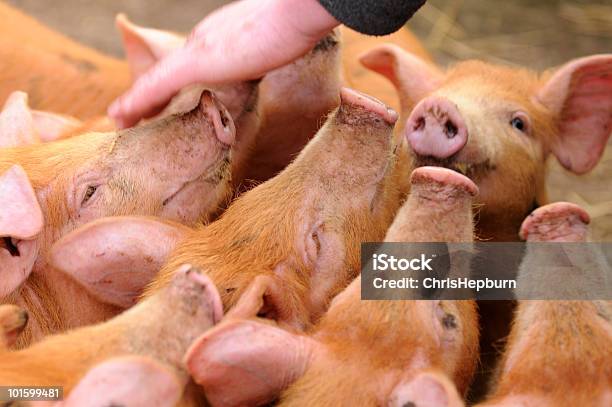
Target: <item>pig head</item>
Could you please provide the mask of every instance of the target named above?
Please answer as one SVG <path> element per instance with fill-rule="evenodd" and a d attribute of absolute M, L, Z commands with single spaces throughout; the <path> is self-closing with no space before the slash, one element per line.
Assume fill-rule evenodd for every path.
<path fill-rule="evenodd" d="M 545 160 L 551 152 L 570 171 L 581 174 L 591 170 L 600 158 L 612 129 L 612 55 L 596 55 L 571 61 L 556 70 L 539 75 L 528 70 L 497 66 L 477 61 L 462 62 L 445 72 L 394 45 L 383 45 L 362 56 L 362 63 L 390 79 L 399 91 L 402 107 L 404 134 L 409 144 L 415 166 L 432 165 L 447 167 L 466 175 L 475 181 L 480 188 L 477 230 L 479 237 L 501 241 L 515 241 L 522 220 L 537 206 L 547 203 L 545 187 Z"/>
<path fill-rule="evenodd" d="M 151 122 L 139 127 L 114 133 L 91 133 L 54 142 L 5 149 L 0 152 L 0 168 L 5 169 L 15 164 L 22 165 L 33 188 L 45 223 L 38 233 L 30 235 L 8 233 L 0 250 L 3 256 L 9 256 L 11 261 L 2 263 L 2 272 L 12 275 L 10 287 L 3 287 L 2 297 L 7 301 L 22 305 L 31 312 L 32 320 L 31 328 L 52 331 L 61 326 L 67 327 L 86 322 L 96 314 L 90 300 L 78 307 L 81 290 L 65 274 L 53 272 L 48 265 L 48 253 L 51 245 L 67 232 L 98 218 L 114 215 L 153 215 L 190 225 L 203 221 L 220 206 L 229 194 L 231 147 L 234 143 L 235 131 L 233 121 L 225 108 L 210 91 L 204 91 L 197 106 L 190 112 Z M 10 219 L 16 224 L 27 222 L 33 215 L 21 211 L 20 216 Z M 181 234 L 173 232 L 160 233 L 174 242 Z M 153 262 L 145 269 L 155 273 L 160 265 Z M 24 244 L 32 245 L 32 249 L 22 253 L 17 249 Z M 43 319 L 51 319 L 38 328 L 39 316 Z M 20 189 L 25 190 L 27 179 L 22 177 Z M 83 320 L 76 316 L 81 313 L 91 315 Z M 76 319 L 72 321 L 66 313 L 73 314 Z M 31 205 L 23 208 L 35 208 Z"/>

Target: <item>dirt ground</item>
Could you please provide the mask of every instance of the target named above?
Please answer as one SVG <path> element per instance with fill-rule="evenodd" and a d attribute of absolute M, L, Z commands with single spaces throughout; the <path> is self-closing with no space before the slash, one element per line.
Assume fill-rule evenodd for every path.
<path fill-rule="evenodd" d="M 557 65 L 571 58 L 595 53 L 612 52 L 612 2 L 604 0 L 580 0 L 576 1 L 542 0 L 536 2 L 527 0 L 488 1 L 476 0 L 430 0 L 409 23 L 409 27 L 420 37 L 439 63 L 446 64 L 469 58 L 480 58 L 499 63 L 525 65 L 538 70 Z M 117 56 L 122 55 L 119 37 L 114 28 L 113 20 L 116 13 L 124 12 L 134 21 L 140 24 L 186 32 L 207 13 L 225 2 L 220 0 L 62 0 L 50 2 L 38 0 L 7 0 L 12 4 L 35 16 L 52 27 L 80 41 Z M 572 200 L 586 208 L 593 218 L 593 236 L 595 240 L 612 240 L 612 148 L 608 148 L 600 165 L 591 174 L 581 177 L 568 174 L 551 159 L 549 182 L 551 200 Z"/>

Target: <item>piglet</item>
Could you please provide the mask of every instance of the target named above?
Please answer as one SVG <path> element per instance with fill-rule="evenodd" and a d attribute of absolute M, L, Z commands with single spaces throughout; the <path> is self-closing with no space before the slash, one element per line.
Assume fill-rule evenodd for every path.
<path fill-rule="evenodd" d="M 607 406 L 612 404 L 612 331 L 610 319 L 612 315 L 612 303 L 608 301 L 560 301 L 522 300 L 519 304 L 504 356 L 497 375 L 498 379 L 494 389 L 485 402 L 478 405 L 483 407 L 504 406 Z M 543 251 L 529 251 L 529 243 L 548 242 L 586 242 L 589 218 L 585 211 L 574 204 L 559 202 L 542 207 L 534 211 L 524 222 L 521 229 L 521 236 L 527 240 L 528 250 L 518 275 L 532 275 L 539 272 L 530 267 L 531 262 L 542 260 L 529 258 Z M 593 268 L 592 273 L 597 274 L 603 271 Z"/>
<path fill-rule="evenodd" d="M 451 168 L 468 176 L 479 186 L 477 234 L 484 240 L 517 241 L 521 222 L 535 208 L 548 202 L 545 185 L 545 163 L 551 152 L 566 169 L 581 175 L 595 167 L 602 154 L 612 130 L 612 54 L 593 55 L 570 61 L 558 68 L 541 74 L 527 70 L 494 65 L 478 61 L 461 62 L 445 71 L 416 55 L 390 44 L 376 47 L 361 57 L 361 62 L 367 67 L 387 77 L 397 87 L 402 107 L 402 119 L 399 124 L 407 141 L 415 167 L 433 165 Z"/>
<path fill-rule="evenodd" d="M 361 301 L 361 278 L 357 277 L 332 303 L 327 313 L 308 335 L 298 334 L 259 320 L 243 320 L 249 308 L 238 305 L 221 324 L 206 333 L 192 345 L 186 356 L 187 365 L 196 382 L 202 385 L 211 404 L 217 406 L 259 405 L 272 401 L 280 394 L 280 405 L 309 405 L 326 406 L 349 405 L 372 406 L 386 405 L 393 406 L 454 406 L 452 386 L 447 385 L 444 375 L 448 375 L 463 394 L 466 390 L 476 366 L 478 355 L 478 335 L 476 310 L 474 301 Z M 478 189 L 468 178 L 447 169 L 425 167 L 415 170 L 412 176 L 412 191 L 387 233 L 385 241 L 422 242 L 438 241 L 469 242 L 473 240 L 472 200 Z M 433 376 L 417 376 L 433 369 Z"/>
<path fill-rule="evenodd" d="M 567 169 L 577 174 L 583 174 L 595 167 L 602 154 L 612 130 L 612 54 L 594 55 L 572 60 L 553 70 L 541 73 L 477 61 L 460 62 L 445 71 L 416 55 L 391 44 L 376 47 L 362 56 L 361 61 L 367 67 L 387 77 L 397 87 L 402 107 L 402 118 L 398 124 L 407 142 L 412 163 L 415 167 L 432 165 L 450 168 L 467 175 L 478 185 L 480 192 L 475 207 L 477 214 L 476 235 L 484 241 L 517 241 L 522 220 L 537 207 L 548 203 L 545 181 L 547 158 L 552 154 Z M 508 302 L 479 302 L 483 332 L 482 340 L 484 373 L 493 367 L 499 341 L 508 335 L 513 305 Z"/>
<path fill-rule="evenodd" d="M 44 222 L 41 229 L 26 236 L 16 231 L 0 232 L 4 239 L 0 246 L 2 280 L 0 294 L 1 301 L 21 305 L 30 312 L 31 322 L 22 336 L 24 343 L 50 333 L 103 320 L 134 303 L 140 291 L 133 292 L 128 301 L 110 302 L 85 292 L 78 282 L 87 278 L 75 273 L 67 275 L 50 267 L 48 253 L 52 244 L 71 230 L 101 217 L 115 215 L 155 215 L 171 221 L 192 225 L 208 219 L 229 196 L 231 151 L 235 138 L 234 123 L 228 111 L 210 91 L 204 91 L 192 111 L 148 123 L 139 127 L 114 133 L 89 133 L 63 140 L 0 150 L 0 173 L 17 164 L 25 170 L 27 177 L 21 177 L 14 189 L 27 190 L 32 185 L 36 197 L 11 216 L 3 219 L 13 230 L 20 225 L 27 225 L 42 216 Z M 159 231 L 158 236 L 174 243 L 183 236 L 181 230 L 173 227 L 172 231 Z M 150 276 L 141 286 L 147 283 L 161 265 L 150 261 L 140 271 Z M 240 88 L 244 93 L 243 102 L 247 104 L 255 87 Z M 2 194 L 3 201 L 13 199 L 11 194 Z"/>
<path fill-rule="evenodd" d="M 102 324 L 78 329 L 67 333 L 49 337 L 25 349 L 3 353 L 0 359 L 0 383 L 13 385 L 42 386 L 63 386 L 67 401 L 82 399 L 84 390 L 96 383 L 96 377 L 129 387 L 134 385 L 134 372 L 144 375 L 143 381 L 162 384 L 170 395 L 182 394 L 189 377 L 181 360 L 188 347 L 195 339 L 222 318 L 222 307 L 219 295 L 213 283 L 203 272 L 189 265 L 183 265 L 177 269 L 171 282 L 163 289 L 122 314 Z M 132 389 L 121 396 L 135 398 L 145 392 L 166 393 L 164 387 L 153 389 Z M 138 358 L 134 361 L 107 361 L 112 358 L 129 355 L 147 358 L 150 363 Z M 110 386 L 108 390 L 115 393 L 121 392 L 123 388 Z M 108 393 L 95 396 L 109 399 L 113 393 Z M 76 385 L 75 395 L 70 394 Z M 104 366 L 95 366 L 106 361 Z"/>

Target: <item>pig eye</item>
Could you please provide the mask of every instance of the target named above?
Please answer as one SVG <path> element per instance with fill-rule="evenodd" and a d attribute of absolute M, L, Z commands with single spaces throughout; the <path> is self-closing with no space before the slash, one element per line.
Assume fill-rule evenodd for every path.
<path fill-rule="evenodd" d="M 529 122 L 528 118 L 524 113 L 520 112 L 514 114 L 510 122 L 510 124 L 514 129 L 518 130 L 523 133 L 528 133 L 529 127 Z"/>
<path fill-rule="evenodd" d="M 87 187 L 85 194 L 82 200 L 81 205 L 83 205 L 87 203 L 92 197 L 95 193 L 98 188 L 98 186 L 93 186 L 91 185 Z"/>
<path fill-rule="evenodd" d="M 315 231 L 311 234 L 311 237 L 315 245 L 315 246 L 317 253 L 319 252 L 321 248 L 321 244 L 319 238 L 319 230 Z"/>

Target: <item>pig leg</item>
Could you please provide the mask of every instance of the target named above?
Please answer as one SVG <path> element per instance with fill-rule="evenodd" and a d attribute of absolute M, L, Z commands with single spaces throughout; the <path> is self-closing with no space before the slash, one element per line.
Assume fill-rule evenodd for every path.
<path fill-rule="evenodd" d="M 73 390 L 65 401 L 58 403 L 55 407 L 77 407 L 86 405 L 93 407 L 121 406 L 128 407 L 151 406 L 167 407 L 175 406 L 182 394 L 182 387 L 178 378 L 171 370 L 154 360 L 144 357 L 126 356 L 110 360 L 98 365 L 88 372 Z"/>
<path fill-rule="evenodd" d="M 22 332 L 26 325 L 28 320 L 28 315 L 27 311 L 14 305 L 10 305 L 0 305 L 0 350 L 9 348 L 14 343 L 21 332 Z"/>

